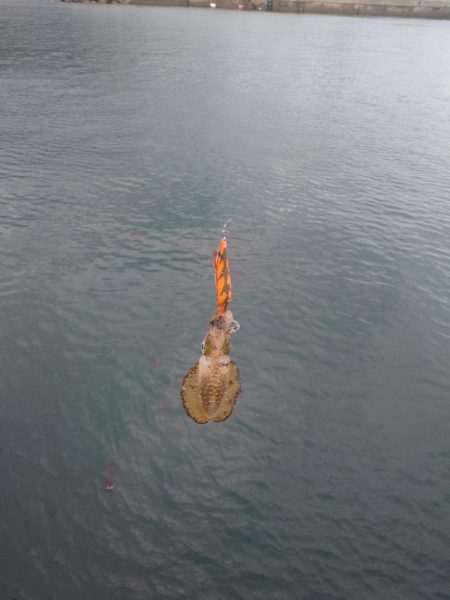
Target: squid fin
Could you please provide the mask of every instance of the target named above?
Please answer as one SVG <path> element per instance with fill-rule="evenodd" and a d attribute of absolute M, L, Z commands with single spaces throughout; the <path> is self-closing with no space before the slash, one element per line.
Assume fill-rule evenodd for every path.
<path fill-rule="evenodd" d="M 184 378 L 181 390 L 181 396 L 184 408 L 187 414 L 196 422 L 200 424 L 204 424 L 208 422 L 208 418 L 201 404 L 198 400 L 198 363 L 196 363 L 188 372 Z"/>
<path fill-rule="evenodd" d="M 213 421 L 218 422 L 225 421 L 232 413 L 237 400 L 237 397 L 241 390 L 241 387 L 239 377 L 239 369 L 234 361 L 231 361 L 229 367 L 229 377 L 227 390 L 225 393 L 227 397 L 223 399 L 220 407 L 216 414 L 212 419 Z"/>

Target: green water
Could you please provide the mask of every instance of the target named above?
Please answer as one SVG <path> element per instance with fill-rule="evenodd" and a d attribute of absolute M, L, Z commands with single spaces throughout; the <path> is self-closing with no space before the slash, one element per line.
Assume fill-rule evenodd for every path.
<path fill-rule="evenodd" d="M 229 599 L 450 599 L 450 302 L 450 172 L 450 42 L 447 23 L 161 8 L 1 2 L 0 9 L 0 531 L 0 600 L 146 600 L 150 598 Z M 234 288 L 233 311 L 242 328 L 233 338 L 232 356 L 240 367 L 243 389 L 232 417 L 223 424 L 198 426 L 185 415 L 179 397 L 180 381 L 198 358 L 215 298 L 210 254 L 218 244 L 222 224 L 232 216 L 228 237 Z M 105 473 L 112 460 L 117 466 L 115 491 L 105 492 Z"/>

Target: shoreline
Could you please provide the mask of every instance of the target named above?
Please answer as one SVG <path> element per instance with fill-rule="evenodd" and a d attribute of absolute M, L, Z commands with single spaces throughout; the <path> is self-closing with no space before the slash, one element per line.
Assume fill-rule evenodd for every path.
<path fill-rule="evenodd" d="M 212 0 L 214 4 L 213 8 L 241 10 L 251 10 L 303 14 L 329 14 L 353 16 L 375 16 L 436 19 L 450 20 L 450 0 L 322 0 Z M 145 6 L 171 6 L 201 8 L 211 8 L 211 0 L 87 0 L 89 3 L 104 4 L 128 4 Z M 60 0 L 64 2 L 83 2 L 83 0 Z"/>

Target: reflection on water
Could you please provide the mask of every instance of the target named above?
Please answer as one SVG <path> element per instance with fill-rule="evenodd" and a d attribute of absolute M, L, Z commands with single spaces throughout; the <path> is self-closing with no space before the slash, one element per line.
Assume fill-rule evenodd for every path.
<path fill-rule="evenodd" d="M 6 598 L 216 598 L 404 598 L 421 600 L 448 596 L 449 516 L 448 512 L 450 351 L 448 168 L 450 125 L 447 108 L 450 47 L 446 23 L 138 7 L 2 2 L 0 13 L 0 242 L 2 261 L 0 276 L 0 471 L 2 482 L 0 533 L 1 593 Z M 232 351 L 244 384 L 233 418 L 215 427 L 200 427 L 185 416 L 178 394 L 187 367 L 195 363 L 206 317 L 215 309 L 210 253 L 228 217 L 233 279 L 233 310 L 243 325 Z M 110 462 L 117 466 L 115 492 L 105 493 Z"/>

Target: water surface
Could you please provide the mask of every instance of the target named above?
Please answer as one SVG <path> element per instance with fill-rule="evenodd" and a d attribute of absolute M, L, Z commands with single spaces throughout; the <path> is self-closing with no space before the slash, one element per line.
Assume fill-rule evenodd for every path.
<path fill-rule="evenodd" d="M 0 428 L 0 598 L 79 600 L 174 598 L 208 599 L 450 599 L 450 318 L 449 287 L 450 39 L 446 22 L 134 7 L 1 2 L 0 11 Z M 182 378 L 198 357 L 214 300 L 211 254 L 230 216 L 229 246 L 234 283 L 233 311 L 242 329 L 233 339 L 232 355 L 240 367 L 243 389 L 232 417 L 222 425 L 198 426 L 184 414 L 178 394 Z M 115 490 L 105 491 L 105 473 L 115 463 Z"/>

